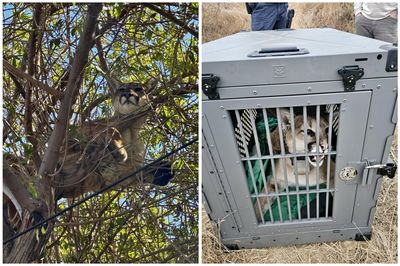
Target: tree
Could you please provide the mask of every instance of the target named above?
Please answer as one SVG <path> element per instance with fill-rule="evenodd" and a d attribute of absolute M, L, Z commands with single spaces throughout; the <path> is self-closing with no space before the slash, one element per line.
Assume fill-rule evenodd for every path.
<path fill-rule="evenodd" d="M 60 4 L 17 3 L 3 5 L 3 98 L 3 125 L 4 183 L 10 182 L 20 191 L 18 195 L 23 210 L 22 221 L 17 227 L 20 232 L 34 224 L 39 216 L 47 217 L 70 205 L 78 199 L 56 199 L 52 185 L 52 176 L 60 160 L 59 156 L 68 135 L 81 140 L 76 133 L 82 124 L 91 121 L 109 121 L 113 119 L 109 87 L 106 78 L 108 74 L 115 76 L 123 82 L 145 82 L 152 78 L 157 80 L 159 85 L 151 93 L 151 114 L 140 134 L 146 144 L 147 160 L 151 161 L 196 137 L 198 132 L 198 3 L 149 4 L 80 4 L 64 3 Z M 198 162 L 197 145 L 192 145 L 172 156 L 171 160 L 175 175 L 170 184 L 165 187 L 143 186 L 125 187 L 104 193 L 90 200 L 39 229 L 21 236 L 3 247 L 4 262 L 198 262 Z"/>

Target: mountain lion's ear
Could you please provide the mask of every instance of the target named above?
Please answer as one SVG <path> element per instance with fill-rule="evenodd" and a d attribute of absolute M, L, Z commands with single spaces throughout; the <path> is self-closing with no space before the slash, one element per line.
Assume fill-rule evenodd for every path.
<path fill-rule="evenodd" d="M 281 120 L 283 128 L 287 128 L 286 129 L 290 127 L 290 111 L 288 109 L 284 108 L 280 108 L 279 110 L 280 112 Z"/>
<path fill-rule="evenodd" d="M 96 66 L 96 69 L 104 75 L 105 79 L 106 79 L 111 92 L 111 94 L 115 94 L 120 86 L 122 85 L 122 82 L 121 82 L 114 76 L 112 72 L 106 72 L 101 69 L 101 68 Z"/>
<path fill-rule="evenodd" d="M 152 77 L 148 80 L 147 80 L 145 85 L 147 89 L 147 93 L 148 93 L 154 90 L 158 86 L 159 82 L 159 80 L 153 77 Z"/>
<path fill-rule="evenodd" d="M 117 79 L 112 74 L 108 75 L 106 74 L 105 76 L 110 88 L 111 93 L 114 94 L 117 92 L 118 88 L 120 88 L 122 84 L 122 82 L 121 82 Z"/>

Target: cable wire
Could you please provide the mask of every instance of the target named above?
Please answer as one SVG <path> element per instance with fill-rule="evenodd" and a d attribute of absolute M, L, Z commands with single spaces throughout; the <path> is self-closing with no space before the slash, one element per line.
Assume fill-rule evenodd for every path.
<path fill-rule="evenodd" d="M 24 231 L 16 234 L 7 240 L 3 241 L 3 245 L 4 245 L 37 228 L 42 225 L 69 211 L 85 202 L 94 197 L 106 191 L 122 182 L 131 177 L 141 172 L 163 160 L 180 151 L 184 149 L 194 143 L 198 140 L 197 136 L 196 138 L 184 144 L 178 148 L 160 157 L 148 164 L 143 166 L 137 170 L 130 174 L 126 176 L 121 178 L 107 186 L 88 196 L 77 202 L 57 213 L 32 226 Z"/>

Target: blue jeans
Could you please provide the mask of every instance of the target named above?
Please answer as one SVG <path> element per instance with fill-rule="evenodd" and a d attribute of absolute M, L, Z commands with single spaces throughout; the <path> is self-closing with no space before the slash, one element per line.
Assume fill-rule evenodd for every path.
<path fill-rule="evenodd" d="M 249 3 L 252 10 L 251 17 L 252 21 L 251 22 L 251 29 L 254 31 L 279 29 L 286 28 L 288 4 L 286 3 Z"/>

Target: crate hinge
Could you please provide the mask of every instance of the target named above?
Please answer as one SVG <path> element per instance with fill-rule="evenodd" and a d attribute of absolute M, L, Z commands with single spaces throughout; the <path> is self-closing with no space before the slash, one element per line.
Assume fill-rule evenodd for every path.
<path fill-rule="evenodd" d="M 219 99 L 219 94 L 217 90 L 217 84 L 220 79 L 219 77 L 212 74 L 203 74 L 202 77 L 202 88 L 203 92 L 210 100 Z"/>
<path fill-rule="evenodd" d="M 345 66 L 341 69 L 338 70 L 338 74 L 342 76 L 345 91 L 354 91 L 355 89 L 356 81 L 363 77 L 364 73 L 364 69 L 359 67 L 360 66 L 356 65 L 354 66 Z"/>

